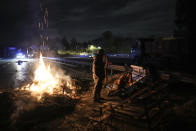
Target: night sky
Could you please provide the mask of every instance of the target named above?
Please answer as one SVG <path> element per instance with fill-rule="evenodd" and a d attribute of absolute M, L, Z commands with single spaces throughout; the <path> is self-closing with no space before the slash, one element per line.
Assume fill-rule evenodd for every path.
<path fill-rule="evenodd" d="M 48 9 L 49 13 L 49 29 L 48 33 L 50 39 L 66 36 L 69 40 L 74 37 L 79 41 L 87 41 L 96 38 L 100 37 L 103 32 L 108 30 L 113 32 L 114 35 L 127 36 L 132 36 L 136 37 L 156 35 L 164 35 L 171 34 L 175 27 L 174 23 L 175 15 L 175 4 L 176 0 L 47 0 L 45 4 Z M 39 9 L 40 0 L 1 0 L 0 5 L 0 18 L 1 39 L 0 44 L 15 43 L 20 43 L 25 41 L 27 43 L 32 43 L 38 34 L 36 30 L 36 22 L 38 21 L 40 13 L 40 7 Z"/>

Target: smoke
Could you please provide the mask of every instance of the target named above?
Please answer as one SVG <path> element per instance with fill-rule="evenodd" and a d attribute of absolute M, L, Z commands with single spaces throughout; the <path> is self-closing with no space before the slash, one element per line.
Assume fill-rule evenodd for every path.
<path fill-rule="evenodd" d="M 19 92 L 15 93 L 17 94 L 16 98 L 14 102 L 15 106 L 15 110 L 11 116 L 12 124 L 15 124 L 21 115 L 23 115 L 23 113 L 28 111 L 31 110 L 35 109 L 36 107 L 37 102 L 36 98 L 33 97 L 28 94 L 25 94 L 28 92 Z"/>
<path fill-rule="evenodd" d="M 58 118 L 64 117 L 64 115 L 73 111 L 74 111 L 75 103 L 76 105 L 77 101 L 76 99 L 73 99 L 65 95 L 58 95 L 52 96 L 47 94 L 46 93 L 42 99 L 42 101 L 37 101 L 36 97 L 35 97 L 28 93 L 30 92 L 22 91 L 18 91 L 14 101 L 15 106 L 15 110 L 12 114 L 10 118 L 11 118 L 11 127 L 14 127 L 14 129 L 21 130 L 29 130 L 33 128 L 33 127 L 37 127 L 39 124 L 49 122 Z"/>
<path fill-rule="evenodd" d="M 56 66 L 51 66 L 52 74 L 53 74 L 55 78 L 60 80 L 58 85 L 59 87 L 58 88 L 60 92 L 56 92 L 53 94 L 43 93 L 39 94 L 32 91 L 20 89 L 16 89 L 15 92 L 15 96 L 14 100 L 15 110 L 12 114 L 11 117 L 11 121 L 13 126 L 20 126 L 21 122 L 26 121 L 32 121 L 29 119 L 36 119 L 33 121 L 37 121 L 37 119 L 46 119 L 41 117 L 43 116 L 51 117 L 51 119 L 53 119 L 52 117 L 56 117 L 57 110 L 67 110 L 67 106 L 69 107 L 68 109 L 73 106 L 75 105 L 70 103 L 74 102 L 73 103 L 77 100 L 74 96 L 76 87 L 72 85 L 72 78 L 68 75 L 66 75 L 64 71 L 60 68 Z M 72 86 L 69 87 L 67 86 L 67 82 Z M 46 116 L 48 115 L 53 115 L 51 116 Z M 63 89 L 64 87 L 64 91 L 63 93 Z"/>

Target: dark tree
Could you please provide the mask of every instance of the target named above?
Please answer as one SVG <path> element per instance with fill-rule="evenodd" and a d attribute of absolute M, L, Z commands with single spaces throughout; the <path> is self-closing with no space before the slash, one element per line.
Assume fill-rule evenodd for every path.
<path fill-rule="evenodd" d="M 69 50 L 70 49 L 70 45 L 67 39 L 65 38 L 67 37 L 63 37 L 62 42 L 62 44 L 66 50 Z"/>
<path fill-rule="evenodd" d="M 111 46 L 112 48 L 113 44 L 113 36 L 111 31 L 105 31 L 102 35 L 104 39 L 104 45 L 103 46 L 107 52 L 112 52 Z"/>
<path fill-rule="evenodd" d="M 116 53 L 121 53 L 118 51 L 120 51 L 122 43 L 123 43 L 123 38 L 121 37 L 117 37 L 114 39 L 113 46 Z"/>
<path fill-rule="evenodd" d="M 77 50 L 77 46 L 78 42 L 77 42 L 76 38 L 72 38 L 71 40 L 71 44 L 70 45 L 72 50 Z"/>
<path fill-rule="evenodd" d="M 194 26 L 194 15 L 193 17 L 194 11 L 194 3 L 190 1 L 186 0 L 177 0 L 176 5 L 176 17 L 175 22 L 177 27 L 175 32 L 177 36 L 190 37 L 193 35 L 194 29 L 193 30 Z"/>
<path fill-rule="evenodd" d="M 188 59 L 187 59 L 190 64 L 188 65 L 193 65 L 194 57 L 196 51 L 194 50 L 196 49 L 195 42 L 195 20 L 193 15 L 195 14 L 194 11 L 196 7 L 195 6 L 194 2 L 189 0 L 177 0 L 176 7 L 176 17 L 175 21 L 176 25 L 175 35 L 178 37 L 182 37 L 185 38 L 186 42 L 185 44 L 189 45 L 188 46 Z"/>

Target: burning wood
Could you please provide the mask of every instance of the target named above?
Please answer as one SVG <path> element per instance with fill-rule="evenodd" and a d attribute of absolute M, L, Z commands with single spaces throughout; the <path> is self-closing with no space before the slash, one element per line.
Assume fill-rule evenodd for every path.
<path fill-rule="evenodd" d="M 32 94 L 38 98 L 39 101 L 42 97 L 42 95 L 46 93 L 50 95 L 54 94 L 58 94 L 62 93 L 67 95 L 70 96 L 75 94 L 75 87 L 73 86 L 72 85 L 71 79 L 69 77 L 65 77 L 57 73 L 54 76 L 51 71 L 50 65 L 46 66 L 43 60 L 42 54 L 41 56 L 40 54 L 39 64 L 37 68 L 34 73 L 34 79 L 32 83 L 27 85 L 21 88 L 24 90 L 27 90 L 32 92 Z M 68 92 L 67 90 L 68 88 L 69 90 Z M 66 88 L 66 91 L 65 89 Z"/>
<path fill-rule="evenodd" d="M 109 92 L 108 96 L 114 96 L 116 95 L 121 97 L 125 97 L 129 86 L 130 87 L 131 87 L 133 83 L 132 76 L 130 72 L 125 72 L 127 73 L 122 74 L 119 79 L 117 79 L 114 83 L 113 87 Z"/>
<path fill-rule="evenodd" d="M 132 84 L 132 76 L 130 72 L 128 72 L 120 76 L 120 78 L 115 82 L 118 86 L 118 88 L 122 88 L 126 87 L 127 83 L 130 87 Z"/>

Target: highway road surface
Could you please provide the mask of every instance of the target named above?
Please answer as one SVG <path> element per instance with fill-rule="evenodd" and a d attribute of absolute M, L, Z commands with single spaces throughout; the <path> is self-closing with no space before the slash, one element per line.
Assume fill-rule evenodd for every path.
<path fill-rule="evenodd" d="M 18 87 L 20 82 L 28 81 L 30 80 L 30 76 L 32 76 L 32 71 L 34 67 L 36 59 L 24 59 L 22 63 L 18 64 L 18 60 L 16 59 L 0 59 L 0 88 L 16 88 Z"/>

